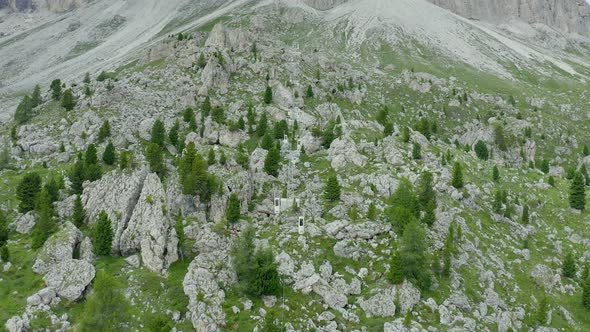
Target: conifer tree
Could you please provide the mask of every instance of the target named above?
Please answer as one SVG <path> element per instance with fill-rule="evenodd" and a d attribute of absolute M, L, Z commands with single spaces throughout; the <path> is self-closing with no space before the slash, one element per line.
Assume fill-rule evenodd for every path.
<path fill-rule="evenodd" d="M 177 146 L 179 137 L 179 134 L 180 124 L 177 119 L 174 124 L 170 129 L 169 133 L 168 134 L 168 138 L 172 146 Z"/>
<path fill-rule="evenodd" d="M 564 277 L 571 278 L 575 278 L 576 270 L 576 266 L 574 257 L 571 251 L 566 254 L 562 266 L 562 273 Z"/>
<path fill-rule="evenodd" d="M 543 159 L 540 164 L 539 167 L 539 168 L 543 173 L 548 174 L 550 170 L 549 160 Z"/>
<path fill-rule="evenodd" d="M 313 89 L 311 85 L 308 85 L 306 91 L 306 98 L 314 98 L 315 95 Z"/>
<path fill-rule="evenodd" d="M 590 309 L 590 276 L 588 276 L 583 282 L 582 286 L 583 288 L 582 298 L 582 302 L 583 306 L 587 309 Z"/>
<path fill-rule="evenodd" d="M 150 142 L 159 145 L 160 147 L 164 147 L 166 135 L 166 131 L 163 122 L 159 119 L 157 119 L 154 123 L 151 130 L 151 138 Z"/>
<path fill-rule="evenodd" d="M 157 173 L 161 179 L 164 175 L 165 171 L 165 167 L 163 157 L 163 152 L 161 146 L 156 143 L 151 142 L 153 143 L 149 143 L 146 152 L 146 158 L 150 166 L 151 171 Z"/>
<path fill-rule="evenodd" d="M 524 205 L 522 214 L 521 221 L 524 225 L 528 225 L 528 224 L 530 220 L 529 212 L 529 208 L 528 205 Z"/>
<path fill-rule="evenodd" d="M 264 111 L 260 117 L 260 118 L 256 127 L 256 132 L 258 137 L 263 137 L 266 133 L 268 127 L 268 123 L 266 111 L 265 113 Z"/>
<path fill-rule="evenodd" d="M 74 204 L 72 216 L 72 220 L 74 225 L 79 228 L 82 226 L 86 217 L 86 212 L 83 205 L 80 195 L 77 195 Z"/>
<path fill-rule="evenodd" d="M 226 213 L 226 217 L 228 221 L 229 222 L 233 224 L 239 221 L 240 217 L 241 217 L 240 210 L 240 202 L 237 196 L 237 194 L 233 193 L 229 196 L 228 201 Z"/>
<path fill-rule="evenodd" d="M 488 149 L 486 143 L 482 141 L 478 141 L 475 145 L 474 150 L 479 159 L 484 160 L 488 160 L 489 154 Z"/>
<path fill-rule="evenodd" d="M 102 156 L 102 159 L 106 165 L 114 165 L 116 161 L 116 151 L 115 147 L 112 142 L 109 142 L 105 148 L 105 149 Z"/>
<path fill-rule="evenodd" d="M 547 298 L 545 295 L 540 301 L 537 310 L 534 314 L 533 318 L 536 324 L 539 325 L 545 325 L 546 322 L 549 309 L 548 306 Z"/>
<path fill-rule="evenodd" d="M 278 172 L 281 167 L 280 162 L 281 164 L 281 157 L 280 152 L 276 147 L 272 147 L 268 152 L 264 162 L 264 170 L 265 170 L 267 174 L 277 177 L 278 176 Z"/>
<path fill-rule="evenodd" d="M 460 163 L 459 162 L 455 162 L 453 169 L 451 185 L 457 189 L 463 188 L 464 183 L 463 180 L 463 176 L 462 167 Z"/>
<path fill-rule="evenodd" d="M 494 139 L 496 144 L 501 151 L 507 151 L 507 147 L 503 128 L 500 124 L 495 127 L 494 134 Z"/>
<path fill-rule="evenodd" d="M 211 112 L 211 104 L 210 97 L 207 95 L 205 99 L 201 108 L 202 112 L 202 116 L 205 117 L 209 116 Z"/>
<path fill-rule="evenodd" d="M 97 150 L 95 144 L 90 144 L 87 149 L 85 154 L 84 161 L 84 180 L 95 181 L 101 178 L 102 174 L 102 171 L 98 163 Z"/>
<path fill-rule="evenodd" d="M 221 165 L 225 165 L 227 161 L 227 158 L 225 152 L 222 150 L 220 155 L 219 162 Z"/>
<path fill-rule="evenodd" d="M 499 170 L 497 166 L 498 165 L 494 165 L 492 173 L 493 180 L 494 182 L 498 182 L 499 180 Z"/>
<path fill-rule="evenodd" d="M 87 84 L 91 83 L 90 73 L 88 72 L 86 72 L 83 80 L 83 83 Z"/>
<path fill-rule="evenodd" d="M 51 82 L 50 87 L 53 100 L 57 101 L 58 100 L 61 98 L 62 92 L 62 85 L 61 80 L 57 79 Z"/>
<path fill-rule="evenodd" d="M 584 178 L 582 174 L 578 172 L 574 177 L 570 189 L 570 197 L 569 199 L 571 208 L 579 210 L 585 210 L 585 203 L 586 199 L 585 188 L 585 182 Z"/>
<path fill-rule="evenodd" d="M 19 206 L 19 210 L 21 213 L 25 213 L 34 209 L 38 193 L 41 191 L 41 177 L 36 173 L 28 173 L 22 178 L 17 187 L 16 191 L 16 195 L 20 202 Z"/>
<path fill-rule="evenodd" d="M 582 154 L 583 152 L 583 156 L 587 156 L 590 155 L 590 150 L 587 144 L 584 144 L 583 150 Z"/>
<path fill-rule="evenodd" d="M 61 105 L 66 111 L 71 111 L 76 105 L 76 100 L 71 89 L 67 89 L 63 94 L 62 98 Z"/>
<path fill-rule="evenodd" d="M 260 145 L 260 147 L 266 150 L 270 150 L 271 149 L 274 147 L 274 140 L 272 136 L 271 136 L 269 132 L 267 132 L 262 138 Z"/>
<path fill-rule="evenodd" d="M 410 132 L 408 127 L 407 126 L 403 126 L 401 130 L 401 134 L 400 139 L 403 143 L 408 143 L 410 139 Z"/>
<path fill-rule="evenodd" d="M 51 198 L 47 190 L 44 188 L 39 193 L 36 199 L 35 211 L 37 212 L 38 218 L 37 222 L 34 227 L 32 233 L 32 247 L 35 249 L 41 247 L 49 237 L 54 230 L 55 224 L 54 216 L 55 212 L 52 205 Z"/>
<path fill-rule="evenodd" d="M 412 220 L 406 227 L 402 237 L 400 251 L 401 256 L 404 269 L 404 276 L 418 286 L 421 290 L 425 290 L 429 288 L 431 284 L 431 278 L 429 266 L 429 261 L 427 251 L 426 236 L 424 230 L 416 220 Z"/>
<path fill-rule="evenodd" d="M 102 256 L 110 256 L 112 247 L 113 233 L 111 221 L 105 211 L 101 211 L 98 219 L 96 225 L 94 241 L 94 245 L 95 249 L 97 255 Z"/>
<path fill-rule="evenodd" d="M 33 102 L 31 98 L 27 95 L 25 95 L 22 100 L 17 107 L 16 112 L 15 110 L 14 118 L 18 125 L 19 124 L 23 124 L 29 121 L 33 116 Z"/>
<path fill-rule="evenodd" d="M 32 108 L 34 108 L 38 106 L 43 102 L 41 94 L 41 89 L 39 85 L 37 84 L 34 89 L 32 94 L 31 99 L 32 105 L 31 103 Z"/>
<path fill-rule="evenodd" d="M 250 278 L 251 283 L 248 287 L 248 293 L 255 296 L 270 295 L 278 295 L 281 287 L 280 277 L 278 271 L 278 265 L 270 248 L 256 250 L 257 251 L 254 258 L 254 266 L 252 278 Z"/>
<path fill-rule="evenodd" d="M 104 120 L 103 124 L 102 124 L 98 134 L 98 141 L 101 142 L 102 142 L 111 135 L 111 131 L 110 124 L 108 120 Z"/>
<path fill-rule="evenodd" d="M 341 192 L 341 188 L 338 180 L 336 176 L 337 175 L 333 175 L 329 176 L 326 182 L 324 189 L 324 193 L 325 199 L 331 202 L 336 202 L 340 200 Z"/>
<path fill-rule="evenodd" d="M 121 331 L 126 329 L 126 325 L 130 321 L 129 310 L 130 306 L 127 299 L 124 295 L 124 287 L 117 280 L 114 276 L 108 273 L 103 270 L 99 270 L 96 275 L 92 291 L 87 300 L 81 317 L 83 317 L 79 329 L 81 332 L 102 331 Z"/>
<path fill-rule="evenodd" d="M 82 193 L 83 185 L 86 176 L 85 171 L 84 162 L 80 156 L 77 160 L 72 169 L 69 176 L 71 183 L 71 188 L 73 193 L 80 194 Z"/>
<path fill-rule="evenodd" d="M 420 144 L 416 143 L 413 144 L 412 155 L 413 159 L 418 160 L 422 158 L 421 152 L 421 148 Z"/>
<path fill-rule="evenodd" d="M 391 283 L 395 285 L 400 284 L 404 281 L 404 270 L 403 263 L 401 255 L 399 251 L 395 251 L 392 257 L 390 266 L 390 270 L 388 275 L 388 279 Z"/>
<path fill-rule="evenodd" d="M 208 153 L 208 157 L 207 162 L 210 166 L 215 164 L 216 162 L 216 156 L 214 151 L 213 148 L 210 148 Z"/>
<path fill-rule="evenodd" d="M 502 213 L 503 205 L 503 195 L 501 190 L 496 190 L 495 197 L 494 195 L 493 211 L 498 214 L 500 214 Z"/>
<path fill-rule="evenodd" d="M 197 60 L 197 65 L 200 69 L 204 69 L 206 67 L 207 63 L 207 61 L 203 53 L 200 53 L 200 54 Z"/>
<path fill-rule="evenodd" d="M 267 86 L 265 91 L 264 98 L 264 102 L 267 104 L 271 104 L 273 100 L 273 92 L 271 87 L 269 86 Z"/>

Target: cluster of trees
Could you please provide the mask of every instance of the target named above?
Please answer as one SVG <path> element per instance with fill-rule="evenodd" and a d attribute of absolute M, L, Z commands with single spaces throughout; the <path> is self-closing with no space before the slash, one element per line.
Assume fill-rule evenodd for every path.
<path fill-rule="evenodd" d="M 86 332 L 97 331 L 115 331 L 125 329 L 125 325 L 130 319 L 129 303 L 124 294 L 124 286 L 112 275 L 103 270 L 99 270 L 96 275 L 93 285 L 93 289 L 86 302 L 83 314 L 84 319 L 80 325 L 80 331 Z"/>
<path fill-rule="evenodd" d="M 102 168 L 98 160 L 97 149 L 94 144 L 90 144 L 84 154 L 80 153 L 76 162 L 70 172 L 70 177 L 72 191 L 77 194 L 82 194 L 83 186 L 84 181 L 94 181 L 99 180 L 102 176 Z"/>
<path fill-rule="evenodd" d="M 417 186 L 417 190 L 415 191 L 408 179 L 402 179 L 398 188 L 389 199 L 389 205 L 385 210 L 386 219 L 395 226 L 400 234 L 404 233 L 406 225 L 414 220 L 421 221 L 428 225 L 432 225 L 435 220 L 435 211 L 437 206 L 436 197 L 433 187 L 433 177 L 431 172 L 424 172 L 420 177 Z"/>
<path fill-rule="evenodd" d="M 219 186 L 219 182 L 216 176 L 208 172 L 208 163 L 201 155 L 197 153 L 194 143 L 190 142 L 185 148 L 179 161 L 178 170 L 183 193 L 183 194 L 198 195 L 201 203 L 206 203 L 208 208 L 213 195 Z"/>
<path fill-rule="evenodd" d="M 40 85 L 36 85 L 33 92 L 31 96 L 25 95 L 22 100 L 17 107 L 16 112 L 15 110 L 14 118 L 17 124 L 23 124 L 29 121 L 33 117 L 34 113 L 33 109 L 38 106 L 43 102 L 41 95 Z"/>
<path fill-rule="evenodd" d="M 248 226 L 243 232 L 238 240 L 232 249 L 233 263 L 240 285 L 244 292 L 252 296 L 259 297 L 265 295 L 278 295 L 282 287 L 277 264 L 275 260 L 274 255 L 269 248 L 262 248 L 257 250 L 254 241 L 255 235 L 255 231 L 252 226 Z"/>
<path fill-rule="evenodd" d="M 33 211 L 37 214 L 38 219 L 32 231 L 32 244 L 33 248 L 40 248 L 46 240 L 53 232 L 55 228 L 55 217 L 56 213 L 53 207 L 53 203 L 59 200 L 59 191 L 64 188 L 64 181 L 62 177 L 53 177 L 46 181 L 45 185 L 42 185 L 42 179 L 38 174 L 33 172 L 24 175 L 17 187 L 16 194 L 19 201 L 19 211 L 22 213 Z"/>

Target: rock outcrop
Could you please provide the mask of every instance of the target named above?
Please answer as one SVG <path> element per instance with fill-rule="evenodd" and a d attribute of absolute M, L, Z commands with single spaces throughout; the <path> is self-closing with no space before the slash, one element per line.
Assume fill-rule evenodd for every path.
<path fill-rule="evenodd" d="M 526 0 L 522 1 L 508 0 L 491 1 L 483 0 L 428 0 L 439 6 L 447 9 L 457 14 L 468 18 L 488 21 L 494 23 L 501 23 L 510 20 L 520 20 L 529 23 L 541 23 L 563 32 L 570 33 L 577 33 L 581 35 L 590 35 L 590 6 L 584 1 L 542 0 Z"/>
<path fill-rule="evenodd" d="M 71 222 L 66 222 L 63 226 L 61 230 L 54 234 L 46 241 L 38 255 L 36 260 L 32 268 L 35 273 L 44 274 L 48 272 L 51 268 L 51 267 L 64 261 L 72 259 L 77 246 L 79 245 L 82 240 L 82 234 Z"/>
<path fill-rule="evenodd" d="M 69 259 L 51 267 L 48 273 L 45 275 L 44 280 L 47 286 L 53 288 L 58 296 L 70 301 L 74 301 L 80 298 L 88 285 L 91 283 L 95 275 L 95 269 L 93 265 L 83 260 Z"/>
<path fill-rule="evenodd" d="M 165 193 L 161 181 L 155 173 L 149 173 L 143 184 L 142 192 L 127 226 L 121 235 L 120 246 L 120 251 L 122 255 L 126 256 L 140 251 L 143 263 L 150 270 L 160 273 L 172 263 L 178 259 L 177 248 L 178 241 L 175 230 L 170 219 L 164 214 L 165 204 Z"/>

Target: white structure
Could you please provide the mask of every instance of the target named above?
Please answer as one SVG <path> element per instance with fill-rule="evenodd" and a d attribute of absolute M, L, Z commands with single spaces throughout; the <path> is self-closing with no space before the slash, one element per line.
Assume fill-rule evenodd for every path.
<path fill-rule="evenodd" d="M 296 198 L 297 199 L 291 198 L 281 198 L 275 197 L 274 200 L 274 210 L 275 214 L 278 214 L 287 210 L 293 207 L 294 203 L 295 201 L 298 207 L 299 205 L 300 207 L 300 199 Z"/>
<path fill-rule="evenodd" d="M 301 235 L 303 235 L 305 231 L 304 228 L 304 218 L 303 216 L 299 216 L 298 221 L 298 233 Z"/>

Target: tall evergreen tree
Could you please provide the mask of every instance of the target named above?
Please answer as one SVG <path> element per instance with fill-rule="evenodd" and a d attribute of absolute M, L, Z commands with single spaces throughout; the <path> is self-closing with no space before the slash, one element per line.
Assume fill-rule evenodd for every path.
<path fill-rule="evenodd" d="M 425 231 L 417 221 L 413 219 L 406 227 L 402 237 L 400 251 L 401 256 L 404 269 L 404 276 L 409 280 L 416 284 L 420 289 L 425 290 L 431 286 L 431 278 L 429 264 Z"/>
<path fill-rule="evenodd" d="M 96 254 L 100 256 L 110 256 L 112 247 L 113 233 L 111 222 L 106 212 L 103 210 L 99 215 L 96 225 L 94 239 L 94 245 Z"/>
<path fill-rule="evenodd" d="M 585 182 L 584 178 L 582 174 L 578 172 L 574 177 L 570 189 L 570 197 L 569 199 L 571 208 L 579 210 L 585 210 L 586 197 L 585 190 Z"/>
<path fill-rule="evenodd" d="M 156 143 L 153 142 L 148 144 L 146 151 L 146 158 L 150 166 L 150 170 L 155 173 L 157 173 L 159 177 L 163 177 L 165 173 L 165 165 L 164 163 L 162 147 Z"/>
<path fill-rule="evenodd" d="M 254 269 L 252 278 L 250 278 L 251 282 L 248 288 L 248 293 L 249 293 L 255 296 L 270 295 L 279 295 L 281 287 L 280 277 L 278 271 L 278 265 L 270 248 L 260 249 L 256 252 L 254 259 Z"/>
<path fill-rule="evenodd" d="M 329 176 L 326 182 L 324 189 L 324 195 L 325 199 L 331 202 L 336 202 L 340 200 L 341 194 L 341 188 L 338 180 L 336 175 L 332 175 L 330 176 Z"/>
<path fill-rule="evenodd" d="M 20 213 L 25 213 L 34 209 L 38 193 L 41 191 L 41 177 L 36 173 L 28 173 L 22 178 L 17 187 L 16 192 L 16 197 L 20 200 L 19 209 Z"/>
<path fill-rule="evenodd" d="M 313 89 L 311 85 L 308 85 L 306 91 L 306 98 L 314 98 L 315 95 Z"/>
<path fill-rule="evenodd" d="M 160 147 L 164 147 L 166 136 L 166 131 L 164 125 L 164 123 L 159 119 L 157 119 L 154 123 L 152 127 L 151 134 L 151 143 L 154 143 L 160 146 Z"/>
<path fill-rule="evenodd" d="M 104 120 L 99 131 L 98 136 L 98 141 L 101 142 L 102 142 L 111 135 L 111 133 L 110 124 L 108 120 Z"/>
<path fill-rule="evenodd" d="M 497 166 L 498 165 L 494 165 L 492 172 L 492 177 L 494 182 L 498 182 L 499 180 L 500 175 L 499 174 L 499 170 Z"/>
<path fill-rule="evenodd" d="M 417 195 L 418 200 L 423 209 L 431 202 L 436 203 L 436 194 L 433 188 L 433 176 L 431 172 L 426 171 L 422 173 L 418 182 Z"/>
<path fill-rule="evenodd" d="M 117 280 L 114 276 L 108 273 L 103 270 L 99 270 L 96 275 L 92 291 L 87 300 L 81 317 L 83 317 L 79 329 L 81 332 L 108 331 L 121 331 L 126 329 L 126 325 L 130 320 L 130 306 L 124 294 L 124 287 Z"/>
<path fill-rule="evenodd" d="M 404 270 L 403 261 L 401 255 L 399 251 L 395 251 L 392 257 L 389 274 L 388 275 L 388 279 L 391 283 L 395 285 L 400 284 L 404 281 Z"/>
<path fill-rule="evenodd" d="M 170 129 L 169 133 L 168 134 L 168 138 L 171 144 L 172 145 L 176 147 L 178 143 L 179 135 L 180 124 L 177 119 L 174 124 Z"/>
<path fill-rule="evenodd" d="M 116 161 L 116 151 L 115 147 L 112 142 L 109 142 L 105 148 L 105 149 L 102 156 L 102 159 L 106 165 L 114 165 Z"/>
<path fill-rule="evenodd" d="M 507 146 L 505 137 L 504 133 L 504 129 L 501 125 L 497 125 L 494 130 L 494 139 L 496 144 L 501 151 L 507 151 Z"/>
<path fill-rule="evenodd" d="M 207 162 L 210 166 L 215 164 L 216 163 L 216 159 L 215 150 L 214 152 L 213 148 L 210 148 L 208 153 Z"/>
<path fill-rule="evenodd" d="M 256 132 L 258 137 L 262 137 L 264 136 L 266 132 L 268 127 L 268 123 L 266 111 L 265 113 L 264 111 L 260 117 L 260 118 L 256 127 Z"/>
<path fill-rule="evenodd" d="M 575 278 L 576 272 L 576 266 L 574 257 L 571 251 L 566 254 L 566 255 L 563 261 L 562 268 L 562 273 L 564 277 L 571 278 Z"/>
<path fill-rule="evenodd" d="M 211 103 L 210 98 L 211 97 L 207 96 L 206 97 L 203 104 L 201 108 L 203 117 L 208 117 L 211 111 Z"/>
<path fill-rule="evenodd" d="M 528 225 L 528 224 L 530 220 L 529 212 L 529 208 L 528 205 L 524 205 L 522 214 L 521 221 L 524 225 Z"/>
<path fill-rule="evenodd" d="M 38 219 L 32 231 L 32 247 L 35 249 L 41 247 L 49 237 L 55 228 L 54 211 L 50 195 L 48 191 L 44 188 L 39 193 L 36 199 L 35 211 L 37 212 Z"/>
<path fill-rule="evenodd" d="M 478 141 L 475 145 L 474 150 L 479 159 L 484 160 L 488 160 L 489 154 L 488 149 L 486 143 L 482 141 Z"/>
<path fill-rule="evenodd" d="M 85 173 L 84 161 L 80 158 L 78 159 L 72 168 L 70 172 L 69 177 L 71 184 L 71 188 L 73 192 L 77 194 L 81 194 L 83 189 L 83 183 L 85 179 L 86 174 Z"/>
<path fill-rule="evenodd" d="M 273 92 L 271 87 L 269 86 L 267 86 L 265 90 L 264 97 L 264 102 L 267 104 L 271 104 L 273 100 Z"/>
<path fill-rule="evenodd" d="M 41 89 L 39 85 L 37 84 L 34 89 L 31 97 L 32 107 L 34 108 L 38 106 L 43 102 L 41 94 Z"/>
<path fill-rule="evenodd" d="M 464 184 L 463 179 L 462 165 L 458 162 L 455 162 L 453 169 L 451 184 L 454 187 L 458 189 L 462 188 Z"/>
<path fill-rule="evenodd" d="M 268 151 L 269 150 L 273 148 L 275 144 L 275 142 L 273 138 L 268 131 L 262 138 L 260 145 L 260 147 Z"/>
<path fill-rule="evenodd" d="M 413 144 L 412 155 L 413 159 L 418 160 L 422 158 L 421 148 L 420 144 L 416 143 Z"/>
<path fill-rule="evenodd" d="M 99 163 L 98 162 L 97 151 L 95 144 L 90 144 L 87 149 L 85 154 L 84 161 L 84 180 L 93 181 L 100 179 L 102 175 L 102 171 Z"/>
<path fill-rule="evenodd" d="M 71 89 L 67 89 L 63 94 L 62 98 L 61 105 L 66 111 L 70 111 L 73 110 L 76 105 L 77 102 Z"/>
<path fill-rule="evenodd" d="M 272 147 L 268 152 L 264 162 L 264 169 L 266 173 L 275 177 L 279 176 L 278 175 L 278 172 L 281 167 L 281 157 L 280 152 L 276 147 Z"/>
<path fill-rule="evenodd" d="M 232 248 L 232 262 L 238 278 L 238 280 L 243 287 L 249 284 L 253 274 L 254 262 L 254 258 L 256 247 L 254 240 L 256 235 L 255 229 L 250 224 L 241 234 Z"/>
<path fill-rule="evenodd" d="M 72 220 L 74 225 L 79 228 L 84 224 L 84 221 L 86 217 L 86 212 L 83 205 L 82 200 L 80 195 L 77 195 L 74 204 L 72 216 Z"/>
<path fill-rule="evenodd" d="M 547 320 L 548 311 L 549 311 L 548 305 L 547 298 L 545 295 L 540 301 L 537 310 L 533 315 L 533 319 L 537 325 L 545 325 Z"/>
<path fill-rule="evenodd" d="M 62 94 L 62 85 L 61 80 L 57 79 L 51 82 L 50 86 L 52 98 L 56 101 L 60 99 Z"/>
<path fill-rule="evenodd" d="M 233 193 L 229 196 L 228 200 L 226 212 L 226 217 L 228 221 L 229 222 L 233 224 L 239 221 L 240 217 L 241 217 L 240 210 L 240 202 L 238 198 L 237 194 Z"/>
<path fill-rule="evenodd" d="M 22 100 L 17 107 L 16 112 L 15 110 L 14 118 L 18 125 L 19 124 L 23 124 L 29 121 L 33 116 L 33 102 L 31 98 L 27 95 L 25 95 Z"/>

